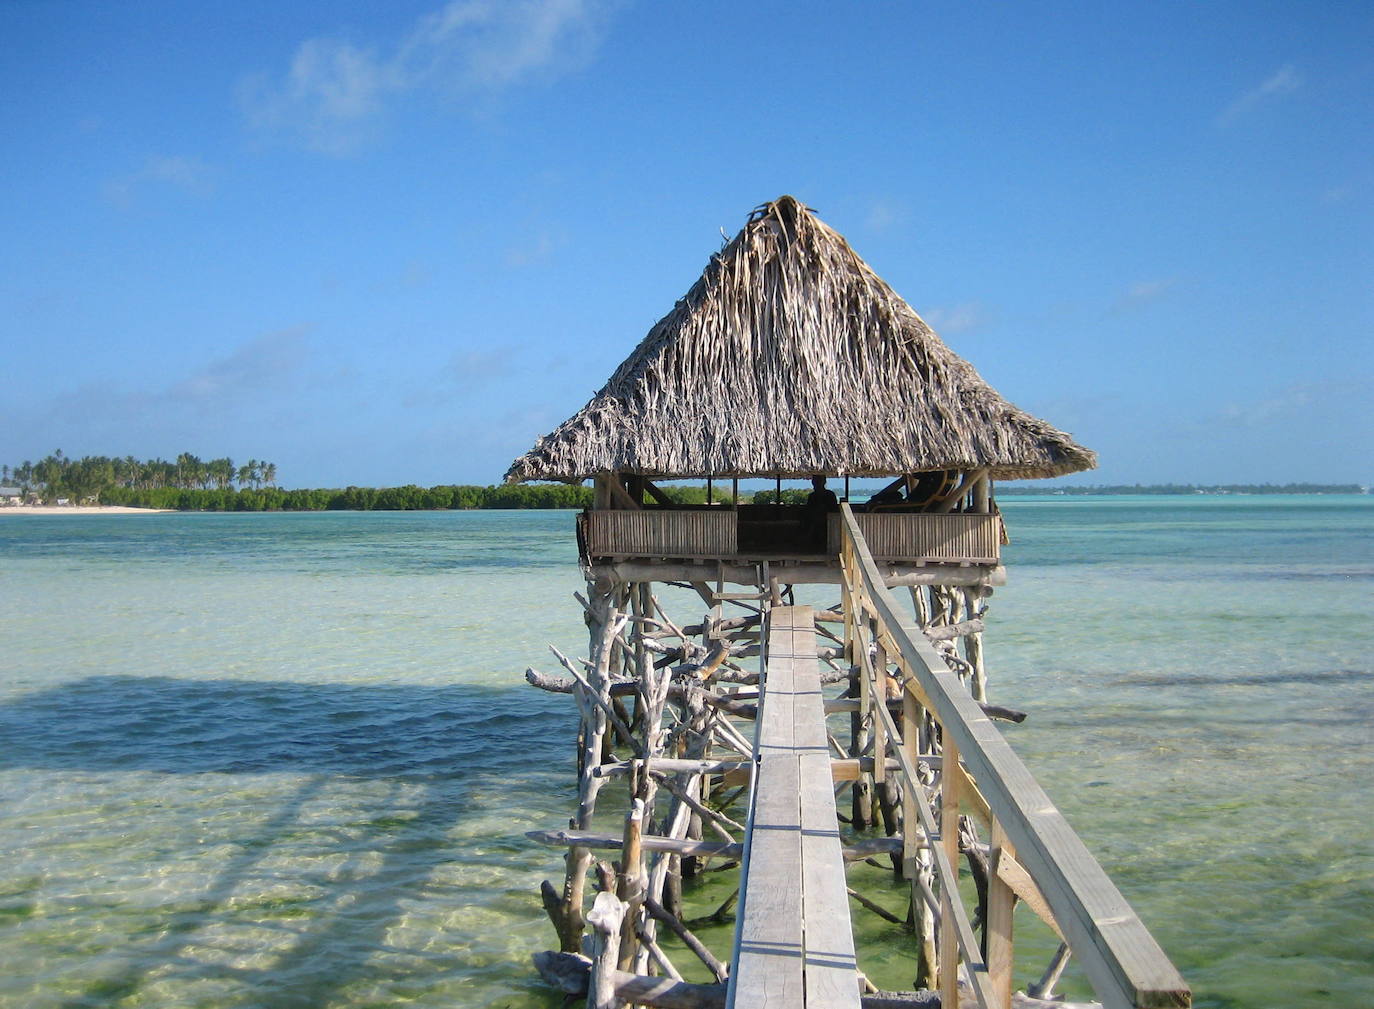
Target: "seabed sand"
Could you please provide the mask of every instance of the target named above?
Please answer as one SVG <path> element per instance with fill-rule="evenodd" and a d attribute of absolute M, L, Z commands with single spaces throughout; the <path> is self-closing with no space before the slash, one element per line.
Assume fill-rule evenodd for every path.
<path fill-rule="evenodd" d="M 19 506 L 0 506 L 0 516 L 11 515 L 100 515 L 123 514 L 152 514 L 168 512 L 172 509 L 159 509 L 118 506 L 76 506 L 54 505 L 21 505 Z"/>

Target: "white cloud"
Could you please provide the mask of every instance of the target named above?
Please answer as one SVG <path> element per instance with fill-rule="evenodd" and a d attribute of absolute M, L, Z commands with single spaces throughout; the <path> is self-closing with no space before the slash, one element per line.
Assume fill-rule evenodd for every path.
<path fill-rule="evenodd" d="M 500 345 L 459 351 L 451 357 L 444 370 L 448 377 L 460 387 L 469 387 L 486 383 L 490 380 L 512 374 L 515 368 L 516 350 L 513 345 Z"/>
<path fill-rule="evenodd" d="M 1303 84 L 1302 79 L 1293 64 L 1285 64 L 1260 84 L 1242 94 L 1223 110 L 1218 117 L 1218 124 L 1228 125 L 1257 105 L 1275 97 L 1295 92 Z"/>
<path fill-rule="evenodd" d="M 1172 277 L 1138 281 L 1132 284 L 1116 298 L 1112 308 L 1117 311 L 1125 310 L 1148 304 L 1164 297 L 1178 282 L 1178 278 Z"/>
<path fill-rule="evenodd" d="M 532 265 L 548 258 L 560 244 L 549 232 L 540 232 L 525 243 L 512 246 L 506 249 L 504 257 L 507 266 L 519 268 Z"/>
<path fill-rule="evenodd" d="M 298 372 L 309 354 L 308 327 L 296 328 L 265 334 L 246 342 L 228 354 L 212 361 L 205 367 L 172 386 L 167 393 L 167 398 L 186 402 L 215 401 L 244 396 L 257 396 L 280 387 L 285 380 Z"/>
<path fill-rule="evenodd" d="M 411 79 L 472 88 L 499 89 L 518 84 L 542 72 L 560 72 L 582 64 L 594 53 L 599 37 L 603 5 L 587 0 L 454 0 L 439 11 L 422 19 L 398 51 L 397 60 Z"/>
<path fill-rule="evenodd" d="M 584 64 L 595 54 L 608 6 L 605 0 L 455 0 L 418 20 L 400 40 L 381 49 L 362 49 L 346 41 L 321 38 L 307 40 L 298 48 L 284 77 L 259 74 L 242 83 L 239 97 L 250 123 L 267 131 L 290 136 L 308 148 L 333 155 L 349 154 L 370 142 L 379 130 L 389 103 L 409 93 L 428 91 L 455 98 L 500 92 L 540 77 L 554 77 Z"/>
<path fill-rule="evenodd" d="M 866 219 L 866 223 L 869 229 L 876 232 L 884 232 L 901 222 L 906 217 L 905 208 L 890 201 L 880 200 L 870 207 Z"/>
<path fill-rule="evenodd" d="M 988 322 L 988 313 L 979 302 L 966 302 L 946 307 L 936 307 L 922 313 L 922 317 L 939 335 L 952 335 L 974 331 Z"/>
<path fill-rule="evenodd" d="M 133 204 L 138 191 L 151 187 L 170 187 L 191 195 L 203 196 L 212 191 L 212 171 L 205 163 L 195 157 L 175 156 L 156 156 L 148 158 L 138 170 L 106 184 L 105 191 L 106 198 L 116 205 L 127 208 Z"/>
<path fill-rule="evenodd" d="M 303 393 L 318 380 L 308 366 L 314 353 L 304 326 L 254 337 L 168 384 L 151 379 L 146 385 L 132 385 L 111 379 L 100 379 L 63 389 L 21 408 L 0 407 L 0 427 L 12 445 L 82 445 L 85 452 L 145 454 L 163 449 L 135 449 L 139 445 L 207 446 L 204 451 L 216 454 L 224 450 L 208 446 L 254 442 L 254 451 L 289 431 L 307 414 Z"/>

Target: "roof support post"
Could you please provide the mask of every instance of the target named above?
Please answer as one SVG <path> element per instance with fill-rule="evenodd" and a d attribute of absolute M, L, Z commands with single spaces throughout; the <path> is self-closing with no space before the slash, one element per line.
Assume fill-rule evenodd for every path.
<path fill-rule="evenodd" d="M 986 474 L 986 469 L 975 469 L 967 473 L 955 489 L 941 501 L 934 511 L 938 513 L 947 513 L 952 512 L 956 505 L 969 491 L 971 486 Z"/>
<path fill-rule="evenodd" d="M 978 514 L 990 514 L 991 486 L 991 478 L 985 471 L 973 488 L 973 511 Z"/>
<path fill-rule="evenodd" d="M 611 473 L 604 478 L 609 494 L 608 507 L 626 510 L 638 510 L 641 506 L 631 495 L 622 482 L 622 476 L 618 473 Z"/>

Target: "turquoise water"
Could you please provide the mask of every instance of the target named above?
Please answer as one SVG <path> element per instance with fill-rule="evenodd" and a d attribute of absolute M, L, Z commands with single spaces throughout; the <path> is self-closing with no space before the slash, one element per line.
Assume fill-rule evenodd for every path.
<path fill-rule="evenodd" d="M 571 811 L 572 703 L 524 686 L 525 666 L 552 667 L 545 645 L 585 653 L 570 512 L 3 517 L 0 531 L 0 1007 L 558 1006 L 530 973 L 527 956 L 553 940 L 537 899 L 538 882 L 561 871 L 557 853 L 527 844 L 523 831 L 562 824 Z M 1188 978 L 1201 1006 L 1354 1006 L 1374 1004 L 1374 728 L 1374 498 L 1009 498 L 1009 584 L 993 596 L 988 645 L 992 697 L 1031 714 L 1007 734 Z M 900 936 L 858 919 L 873 973 L 885 985 L 910 980 Z M 1029 926 L 1025 973 L 1039 972 L 1043 942 Z M 713 882 L 692 896 L 709 904 Z"/>

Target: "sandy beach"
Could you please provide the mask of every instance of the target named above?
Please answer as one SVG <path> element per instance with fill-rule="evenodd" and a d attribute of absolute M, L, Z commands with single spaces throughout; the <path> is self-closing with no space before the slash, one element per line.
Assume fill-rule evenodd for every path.
<path fill-rule="evenodd" d="M 13 515 L 101 515 L 124 514 L 152 514 L 168 512 L 172 509 L 158 509 L 115 506 L 20 505 L 0 507 L 0 516 Z"/>

